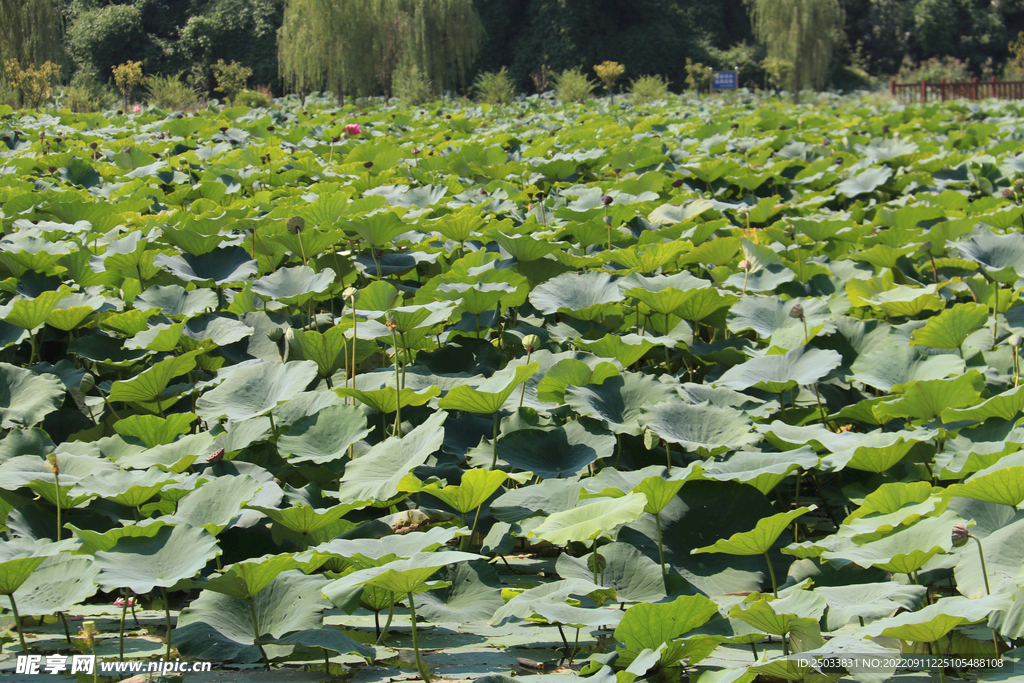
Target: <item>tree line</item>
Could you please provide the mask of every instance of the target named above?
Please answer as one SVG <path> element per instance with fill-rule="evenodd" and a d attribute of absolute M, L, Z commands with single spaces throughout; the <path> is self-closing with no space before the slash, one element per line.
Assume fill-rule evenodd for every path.
<path fill-rule="evenodd" d="M 175 81 L 205 95 L 216 93 L 216 64 L 235 64 L 247 74 L 248 86 L 262 85 L 274 93 L 331 91 L 340 97 L 394 95 L 396 86 L 465 95 L 479 74 L 503 69 L 519 92 L 534 92 L 539 74 L 581 67 L 594 76 L 593 65 L 612 60 L 625 66 L 623 82 L 657 73 L 676 90 L 687 87 L 687 63 L 740 71 L 741 86 L 862 88 L 897 74 L 942 77 L 1020 76 L 1024 0 L 630 0 L 358 0 L 0 0 L 0 87 L 10 92 L 13 78 L 49 61 L 61 82 L 92 93 L 113 85 L 113 67 L 139 61 L 145 74 Z"/>

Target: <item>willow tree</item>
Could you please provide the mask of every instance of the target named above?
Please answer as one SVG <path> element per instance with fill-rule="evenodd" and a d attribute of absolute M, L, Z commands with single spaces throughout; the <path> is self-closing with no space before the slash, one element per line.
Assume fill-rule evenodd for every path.
<path fill-rule="evenodd" d="M 476 56 L 483 30 L 472 0 L 288 0 L 281 29 L 278 34 L 279 67 L 283 79 L 295 90 L 302 92 L 331 89 L 342 102 L 345 93 L 362 95 L 381 94 L 390 95 L 392 77 L 398 61 L 417 69 L 440 88 L 453 88 L 464 83 L 465 74 Z"/>
<path fill-rule="evenodd" d="M 16 60 L 23 69 L 48 61 L 60 62 L 62 53 L 62 36 L 63 30 L 61 9 L 58 0 L 0 0 L 0 63 L 9 60 Z"/>
<path fill-rule="evenodd" d="M 844 19 L 844 14 L 838 0 L 746 0 L 751 10 L 753 28 L 758 39 L 765 44 L 769 57 L 790 62 L 792 66 L 792 91 L 794 102 L 799 102 L 799 94 L 804 85 L 818 89 L 826 83 L 830 67 L 833 48 L 839 39 Z"/>

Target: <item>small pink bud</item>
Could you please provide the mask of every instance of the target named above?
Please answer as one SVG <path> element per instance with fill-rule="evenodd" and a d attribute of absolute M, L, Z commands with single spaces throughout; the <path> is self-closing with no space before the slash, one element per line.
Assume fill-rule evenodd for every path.
<path fill-rule="evenodd" d="M 964 547 L 968 542 L 970 535 L 968 527 L 963 523 L 958 523 L 953 526 L 951 538 L 953 547 Z"/>

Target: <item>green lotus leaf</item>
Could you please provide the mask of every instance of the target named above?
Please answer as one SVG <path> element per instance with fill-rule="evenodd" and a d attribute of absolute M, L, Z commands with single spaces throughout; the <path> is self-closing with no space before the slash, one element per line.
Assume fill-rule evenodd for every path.
<path fill-rule="evenodd" d="M 819 594 L 826 599 L 828 607 L 826 618 L 828 631 L 836 630 L 861 618 L 868 620 L 888 617 L 901 608 L 905 610 L 916 610 L 923 601 L 926 590 L 925 586 L 905 585 L 893 582 L 861 584 L 840 586 L 822 586 L 814 588 L 814 593 Z"/>
<path fill-rule="evenodd" d="M 0 595 L 11 595 L 21 587 L 35 570 L 48 558 L 73 549 L 78 542 L 74 539 L 68 539 L 54 543 L 43 542 L 47 539 L 39 539 L 19 538 L 0 542 Z"/>
<path fill-rule="evenodd" d="M 46 558 L 13 594 L 20 614 L 25 615 L 44 615 L 71 610 L 75 606 L 83 603 L 97 592 L 96 580 L 99 570 L 91 557 L 61 553 Z"/>
<path fill-rule="evenodd" d="M 280 644 L 294 644 L 312 648 L 316 647 L 342 654 L 357 654 L 372 662 L 376 652 L 374 647 L 359 642 L 337 629 L 329 627 L 320 627 L 289 632 L 278 638 L 271 638 L 261 642 Z M 421 606 L 417 606 L 417 610 L 421 610 Z"/>
<path fill-rule="evenodd" d="M 345 457 L 350 446 L 369 434 L 365 416 L 358 408 L 344 405 L 335 405 L 324 408 L 312 415 L 300 419 L 292 424 L 287 434 L 280 437 L 278 447 L 280 453 L 292 462 L 312 462 L 319 465 L 334 462 Z"/>
<path fill-rule="evenodd" d="M 134 415 L 123 418 L 114 423 L 114 428 L 117 433 L 123 436 L 137 438 L 150 448 L 160 445 L 171 443 L 179 436 L 188 432 L 192 423 L 196 420 L 197 416 L 191 413 L 175 413 L 166 418 L 150 415 Z"/>
<path fill-rule="evenodd" d="M 621 498 L 603 499 L 583 504 L 571 509 L 551 514 L 528 534 L 556 545 L 565 545 L 573 541 L 591 541 L 602 536 L 612 536 L 617 527 L 637 520 L 643 512 L 648 498 L 639 493 L 629 493 Z"/>
<path fill-rule="evenodd" d="M 324 596 L 332 600 L 350 587 L 368 585 L 401 594 L 419 592 L 427 585 L 426 581 L 442 567 L 453 563 L 484 559 L 484 557 L 476 554 L 456 551 L 417 553 L 406 559 L 395 560 L 384 565 L 357 570 L 327 584 L 322 590 Z"/>
<path fill-rule="evenodd" d="M 473 413 L 492 414 L 498 411 L 516 388 L 528 380 L 531 375 L 538 371 L 539 365 L 537 361 L 524 365 L 518 365 L 511 369 L 514 373 L 510 378 L 508 372 L 497 373 L 476 387 L 465 385 L 456 386 L 437 402 L 441 410 L 460 410 Z"/>
<path fill-rule="evenodd" d="M 37 374 L 29 370 L 5 363 L 0 363 L 0 427 L 7 429 L 22 427 L 30 427 L 38 423 L 47 415 L 60 408 L 65 392 L 64 384 L 56 377 Z"/>
<path fill-rule="evenodd" d="M 217 346 L 226 346 L 234 343 L 249 336 L 254 332 L 253 328 L 227 315 L 221 314 L 205 314 L 188 320 L 183 331 L 184 342 L 186 351 L 193 350 L 187 346 L 187 338 L 199 342 L 208 340 Z"/>
<path fill-rule="evenodd" d="M 26 485 L 49 502 L 56 504 L 59 496 L 62 507 L 70 508 L 88 499 L 92 495 L 70 497 L 70 493 L 79 482 L 91 475 L 105 476 L 118 470 L 111 461 L 91 455 L 78 455 L 62 452 L 53 456 L 59 471 L 59 487 L 54 473 L 46 459 L 33 455 L 19 456 L 7 459 L 0 466 L 0 488 L 13 490 Z"/>
<path fill-rule="evenodd" d="M 297 570 L 284 571 L 253 597 L 251 601 L 212 591 L 204 591 L 180 613 L 172 637 L 172 643 L 184 657 L 201 659 L 219 657 L 221 661 L 248 663 L 258 661 L 262 655 L 257 647 L 253 618 L 254 612 L 259 628 L 261 642 L 268 635 L 272 638 L 280 638 L 292 632 L 323 628 L 323 611 L 332 606 L 320 596 L 320 590 L 325 584 L 325 578 L 316 575 L 308 576 Z M 265 644 L 263 648 L 269 658 L 286 657 L 294 651 L 294 645 Z"/>
<path fill-rule="evenodd" d="M 497 573 L 488 563 L 480 561 L 472 561 L 449 566 L 438 575 L 441 581 L 450 585 L 424 594 L 417 599 L 416 609 L 418 615 L 431 622 L 438 623 L 459 623 L 486 622 L 504 603 L 501 596 L 502 583 Z"/>
<path fill-rule="evenodd" d="M 990 230 L 978 229 L 967 238 L 956 242 L 947 242 L 946 246 L 959 252 L 963 257 L 979 264 L 995 280 L 1006 283 L 1012 283 L 1024 274 L 1024 236 L 1014 232 L 1003 234 L 997 234 Z"/>
<path fill-rule="evenodd" d="M 289 339 L 289 360 L 310 360 L 316 362 L 320 378 L 327 378 L 346 366 L 352 355 L 352 345 L 346 340 L 346 331 L 350 328 L 344 325 L 337 325 L 322 333 L 314 330 L 293 330 L 293 335 Z M 375 347 L 356 343 L 356 364 L 361 363 L 373 353 Z"/>
<path fill-rule="evenodd" d="M 766 495 L 792 473 L 802 469 L 811 469 L 819 466 L 819 458 L 812 448 L 806 447 L 780 453 L 773 453 L 738 451 L 724 461 L 712 463 L 702 474 L 704 478 L 722 481 L 737 481 L 753 486 Z"/>
<path fill-rule="evenodd" d="M 85 529 L 80 529 L 69 523 L 65 525 L 80 543 L 74 550 L 74 554 L 94 554 L 99 551 L 110 551 L 121 538 L 130 537 L 154 538 L 161 528 L 173 526 L 164 520 L 152 520 L 152 522 L 142 526 L 134 524 L 113 528 L 101 533 L 93 530 Z"/>
<path fill-rule="evenodd" d="M 292 553 L 283 553 L 247 559 L 228 566 L 221 571 L 198 583 L 203 589 L 242 599 L 249 599 L 254 597 L 282 573 L 289 570 L 302 569 L 309 571 L 314 568 L 310 563 L 299 561 Z"/>
<path fill-rule="evenodd" d="M 134 349 L 141 349 L 156 352 L 169 352 L 176 349 L 184 328 L 184 323 L 170 323 L 166 324 L 159 324 L 140 332 L 125 342 L 125 348 Z"/>
<path fill-rule="evenodd" d="M 562 429 L 544 430 L 522 429 L 499 437 L 497 445 L 498 460 L 518 470 L 531 472 L 543 478 L 570 477 L 575 476 L 593 462 L 612 456 L 616 442 L 610 435 L 590 430 L 578 421 L 571 421 Z M 479 463 L 489 465 L 492 457 L 489 448 L 486 453 L 481 453 Z M 478 462 L 470 456 L 473 463 Z"/>
<path fill-rule="evenodd" d="M 840 566 L 851 563 L 864 568 L 877 567 L 886 571 L 910 574 L 917 571 L 936 554 L 947 552 L 952 548 L 951 534 L 952 526 L 961 519 L 953 511 L 946 511 L 940 516 L 923 518 L 911 525 L 881 538 L 859 546 L 851 546 L 822 553 L 822 558 Z"/>
<path fill-rule="evenodd" d="M 568 358 L 559 361 L 549 368 L 537 386 L 537 400 L 548 403 L 563 403 L 569 386 L 582 387 L 591 384 L 600 384 L 609 378 L 618 375 L 619 371 L 613 364 L 605 362 L 597 363 L 593 368 L 579 360 Z"/>
<path fill-rule="evenodd" d="M 458 212 L 447 214 L 431 225 L 446 238 L 455 242 L 463 243 L 467 241 L 484 226 L 486 222 L 480 211 L 471 207 L 466 207 Z"/>
<path fill-rule="evenodd" d="M 424 405 L 442 392 L 438 387 L 432 386 L 420 393 L 411 388 L 404 388 L 400 390 L 394 387 L 387 386 L 376 390 L 365 390 L 342 388 L 333 389 L 341 397 L 351 396 L 380 413 L 393 413 L 400 407 Z"/>
<path fill-rule="evenodd" d="M 960 625 L 975 623 L 987 619 L 991 613 L 1006 609 L 1005 597 L 994 595 L 975 600 L 963 596 L 945 597 L 932 604 L 914 612 L 904 612 L 896 616 L 875 621 L 860 630 L 859 634 L 868 637 L 884 636 L 914 642 L 935 642 Z"/>
<path fill-rule="evenodd" d="M 43 291 L 33 298 L 24 298 L 16 299 L 5 306 L 0 307 L 0 318 L 9 324 L 31 331 L 42 325 L 61 300 L 70 295 L 71 291 L 68 287 L 62 287 L 58 290 Z"/>
<path fill-rule="evenodd" d="M 389 309 L 388 313 L 393 315 L 398 334 L 407 333 L 419 328 L 431 327 L 447 320 L 454 309 L 453 305 L 446 302 L 436 302 L 428 304 L 400 307 Z"/>
<path fill-rule="evenodd" d="M 72 294 L 60 300 L 55 307 L 47 316 L 45 320 L 46 324 L 64 331 L 68 331 L 78 328 L 91 314 L 100 309 L 107 309 L 112 308 L 103 297 L 95 297 L 84 294 Z"/>
<path fill-rule="evenodd" d="M 400 534 L 386 535 L 380 538 L 335 539 L 318 545 L 309 551 L 296 555 L 296 559 L 307 562 L 314 553 L 330 558 L 344 559 L 361 568 L 383 565 L 395 559 L 407 559 L 418 553 L 435 551 L 459 535 L 464 535 L 469 531 L 437 526 L 432 526 L 426 531 L 417 531 Z"/>
<path fill-rule="evenodd" d="M 165 485 L 176 480 L 175 476 L 157 468 L 151 468 L 147 470 L 118 470 L 92 474 L 82 478 L 71 491 L 72 496 L 86 494 L 102 498 L 128 507 L 137 508 L 155 496 Z"/>
<path fill-rule="evenodd" d="M 631 274 L 617 283 L 623 294 L 638 300 L 650 307 L 654 312 L 664 315 L 672 313 L 691 299 L 695 290 L 707 289 L 711 286 L 707 281 L 695 277 L 685 270 L 672 275 L 661 275 L 646 277 L 635 274 Z"/>
<path fill-rule="evenodd" d="M 803 346 L 799 346 L 782 355 L 770 355 L 754 358 L 742 364 L 732 367 L 723 374 L 717 383 L 725 387 L 739 391 L 753 387 L 777 394 L 793 389 L 800 385 L 810 385 L 822 379 L 841 364 L 842 358 L 836 351 L 824 350 Z"/>
<path fill-rule="evenodd" d="M 905 386 L 917 381 L 943 379 L 952 375 L 962 375 L 965 369 L 964 360 L 953 354 L 926 355 L 912 346 L 897 346 L 878 350 L 857 356 L 851 366 L 853 373 L 849 378 L 884 392 L 888 392 L 899 386 Z"/>
<path fill-rule="evenodd" d="M 658 602 L 666 597 L 664 573 L 660 566 L 637 549 L 627 543 L 611 543 L 600 547 L 599 553 L 602 570 L 598 573 L 601 586 L 615 590 L 617 600 L 621 602 Z M 594 553 L 578 558 L 566 553 L 559 555 L 556 565 L 557 574 L 566 579 L 591 580 L 593 573 Z"/>
<path fill-rule="evenodd" d="M 969 598 L 976 599 L 989 595 L 989 589 L 993 595 L 1001 594 L 1005 597 L 1016 592 L 1021 582 L 1021 568 L 1024 564 L 1024 546 L 1021 542 L 1024 537 L 1024 524 L 1015 516 L 1012 522 L 996 529 L 987 535 L 977 529 L 972 529 L 972 533 L 979 537 L 985 555 L 985 572 L 982 571 L 980 557 L 973 547 L 963 550 L 954 571 L 958 591 Z M 976 545 L 971 539 L 970 546 Z"/>
<path fill-rule="evenodd" d="M 968 420 L 982 422 L 991 418 L 997 418 L 1008 421 L 1014 421 L 1024 409 L 1024 386 L 1019 386 L 1015 388 L 996 395 L 976 405 L 966 408 L 946 410 L 941 417 L 945 423 Z"/>
<path fill-rule="evenodd" d="M 244 249 L 236 246 L 226 248 L 216 248 L 200 255 L 187 254 L 175 255 L 157 254 L 154 259 L 154 266 L 165 268 L 181 280 L 188 282 L 211 282 L 218 286 L 229 283 L 236 283 L 248 280 L 258 272 L 257 264 Z"/>
<path fill-rule="evenodd" d="M 213 446 L 214 440 L 213 435 L 208 431 L 184 436 L 171 443 L 157 446 L 149 449 L 118 454 L 118 464 L 123 467 L 142 469 L 156 466 L 174 473 L 181 473 L 188 469 L 200 455 L 208 455 L 214 450 Z"/>
<path fill-rule="evenodd" d="M 95 552 L 95 563 L 100 570 L 97 581 L 103 591 L 109 591 L 119 588 L 128 588 L 136 594 L 145 594 L 157 587 L 169 587 L 181 580 L 190 578 L 204 568 L 209 561 L 221 554 L 215 537 L 202 529 L 185 526 L 166 526 L 160 528 L 154 536 L 126 536 L 119 539 L 110 550 Z"/>
<path fill-rule="evenodd" d="M 856 446 L 848 447 L 835 451 L 832 455 L 822 458 L 822 466 L 838 469 L 845 467 L 866 471 L 880 473 L 885 472 L 900 462 L 918 442 L 929 440 L 935 433 L 928 430 L 917 430 L 913 432 L 872 432 L 859 439 Z"/>
<path fill-rule="evenodd" d="M 627 491 L 641 493 L 648 499 L 644 511 L 652 515 L 660 513 L 675 497 L 684 484 L 689 481 L 702 479 L 703 471 L 701 465 L 697 463 L 692 463 L 684 469 L 675 469 L 670 477 L 666 478 L 662 475 L 646 477 Z"/>
<path fill-rule="evenodd" d="M 714 602 L 704 595 L 679 596 L 673 602 L 656 604 L 642 603 L 631 606 L 625 613 L 614 634 L 616 640 L 621 641 L 627 649 L 638 652 L 648 648 L 655 649 L 665 643 L 669 643 L 708 622 L 719 611 Z"/>
<path fill-rule="evenodd" d="M 733 450 L 757 440 L 759 435 L 751 431 L 752 423 L 738 411 L 714 407 L 708 403 L 694 405 L 672 402 L 665 402 L 646 408 L 640 419 L 641 423 L 667 442 L 680 444 L 690 450 L 705 449 L 713 452 L 720 449 Z"/>
<path fill-rule="evenodd" d="M 387 211 L 359 217 L 352 220 L 341 227 L 356 234 L 371 247 L 378 248 L 387 246 L 398 236 L 414 228 L 410 225 L 405 223 L 393 212 Z"/>
<path fill-rule="evenodd" d="M 341 504 L 326 508 L 315 508 L 303 502 L 294 502 L 291 507 L 283 508 L 275 508 L 253 504 L 246 505 L 247 508 L 259 511 L 278 524 L 290 530 L 305 536 L 331 525 L 350 511 L 368 506 L 373 502 L 368 500 Z"/>
<path fill-rule="evenodd" d="M 727 278 L 724 284 L 744 292 L 767 292 L 774 291 L 782 285 L 796 279 L 796 273 L 785 265 L 780 256 L 769 246 L 755 243 L 744 237 L 741 241 L 744 258 L 751 266 L 743 273 L 736 273 Z M 740 298 L 730 295 L 729 305 Z"/>
<path fill-rule="evenodd" d="M 852 198 L 862 194 L 870 193 L 886 183 L 892 176 L 892 170 L 884 166 L 880 168 L 870 168 L 839 183 L 836 187 L 837 192 L 848 198 Z"/>
<path fill-rule="evenodd" d="M 948 410 L 978 404 L 981 395 L 980 390 L 985 386 L 981 374 L 976 370 L 972 369 L 962 376 L 952 379 L 931 380 L 915 382 L 908 387 L 901 397 L 895 400 L 882 402 L 873 409 L 880 415 L 892 417 L 907 417 L 937 420 Z"/>
<path fill-rule="evenodd" d="M 195 368 L 198 356 L 202 354 L 201 349 L 176 356 L 171 356 L 152 365 L 144 371 L 128 380 L 114 382 L 110 390 L 109 399 L 117 401 L 144 402 L 157 400 L 166 396 L 166 391 L 170 382 L 174 378 L 190 372 Z"/>
<path fill-rule="evenodd" d="M 926 482 L 893 482 L 883 484 L 865 497 L 861 505 L 845 519 L 838 533 L 841 537 L 858 535 L 857 542 L 862 543 L 879 538 L 901 526 L 909 525 L 924 517 L 938 515 L 945 511 L 950 501 L 933 495 L 936 491 Z"/>
<path fill-rule="evenodd" d="M 959 496 L 1009 506 L 1015 508 L 1024 501 L 1024 453 L 1018 452 L 1001 459 L 989 467 L 978 471 L 962 483 L 949 486 L 944 492 L 943 496 Z"/>
<path fill-rule="evenodd" d="M 533 306 L 546 315 L 561 311 L 572 312 L 581 311 L 593 306 L 610 305 L 622 301 L 623 297 L 617 285 L 613 282 L 610 274 L 593 271 L 579 273 L 564 273 L 538 286 L 531 292 L 529 299 Z"/>
<path fill-rule="evenodd" d="M 804 321 L 809 330 L 819 330 L 818 334 L 831 334 L 836 328 L 831 312 L 826 301 L 818 299 L 793 299 L 785 301 L 775 297 L 748 296 L 743 298 L 730 308 L 727 324 L 729 330 L 737 333 L 747 330 L 754 330 L 761 339 L 772 338 L 772 345 L 784 348 L 791 348 L 806 343 Z M 795 305 L 800 305 L 803 312 L 803 322 L 789 313 Z"/>
<path fill-rule="evenodd" d="M 776 635 L 784 635 L 793 631 L 808 628 L 808 622 L 812 622 L 815 626 L 825 611 L 827 603 L 825 597 L 815 592 L 804 590 L 794 590 L 784 598 L 772 599 L 768 595 L 755 594 L 743 602 L 732 607 L 729 616 L 749 624 L 759 631 Z"/>
<path fill-rule="evenodd" d="M 691 550 L 691 554 L 706 553 L 724 553 L 734 555 L 757 555 L 767 553 L 793 520 L 818 508 L 816 505 L 802 507 L 785 513 L 781 513 L 759 520 L 753 530 L 735 533 L 728 539 L 720 539 L 714 544 Z"/>
<path fill-rule="evenodd" d="M 570 595 L 578 595 L 585 596 L 602 588 L 588 579 L 565 579 L 542 584 L 536 587 L 528 589 L 510 599 L 504 606 L 497 610 L 487 623 L 493 626 L 500 626 L 512 620 L 526 620 L 534 614 L 536 605 L 544 603 L 553 604 L 563 604 Z"/>
<path fill-rule="evenodd" d="M 641 336 L 633 333 L 624 335 L 607 334 L 597 341 L 581 340 L 577 343 L 582 348 L 600 357 L 616 359 L 622 366 L 627 368 L 642 358 L 650 349 L 660 345 L 675 346 L 675 340 L 667 337 L 661 337 Z"/>
<path fill-rule="evenodd" d="M 289 305 L 302 304 L 315 295 L 324 292 L 335 280 L 335 271 L 330 269 L 317 273 L 311 268 L 307 266 L 295 266 L 280 269 L 253 282 L 252 287 L 253 292 L 268 299 L 278 301 Z"/>
<path fill-rule="evenodd" d="M 347 464 L 338 492 L 324 492 L 329 495 L 336 496 L 342 501 L 369 500 L 388 501 L 399 493 L 399 486 L 403 478 L 415 468 L 425 463 L 428 457 L 440 447 L 444 437 L 443 425 L 448 413 L 438 410 L 423 423 L 400 438 L 392 437 L 376 445 L 367 452 Z"/>
<path fill-rule="evenodd" d="M 168 286 L 150 286 L 131 303 L 136 310 L 145 311 L 152 308 L 159 308 L 164 315 L 173 318 L 190 318 L 207 309 L 215 310 L 218 305 L 218 296 L 216 292 L 208 289 L 197 289 L 190 292 L 178 285 Z"/>
<path fill-rule="evenodd" d="M 984 326 L 989 321 L 989 307 L 981 304 L 957 304 L 929 319 L 925 326 L 913 331 L 908 342 L 912 346 L 924 346 L 940 349 L 960 349 L 969 335 Z"/>
<path fill-rule="evenodd" d="M 451 485 L 442 487 L 438 481 L 425 485 L 411 473 L 406 475 L 399 484 L 399 490 L 414 493 L 424 492 L 441 500 L 450 507 L 464 515 L 482 505 L 499 489 L 508 477 L 504 471 L 473 469 L 463 473 L 460 484 L 456 486 Z"/>
<path fill-rule="evenodd" d="M 236 521 L 246 503 L 252 501 L 256 494 L 263 486 L 261 482 L 247 475 L 239 476 L 221 476 L 203 484 L 179 500 L 174 516 L 165 518 L 168 521 L 179 522 L 195 527 L 204 529 L 215 536 Z"/>
<path fill-rule="evenodd" d="M 205 420 L 210 421 L 225 417 L 230 420 L 242 420 L 268 413 L 280 403 L 293 398 L 307 387 L 317 374 L 317 365 L 311 361 L 297 361 L 286 363 L 265 362 L 234 369 L 221 384 L 203 394 L 196 403 L 196 413 Z"/>

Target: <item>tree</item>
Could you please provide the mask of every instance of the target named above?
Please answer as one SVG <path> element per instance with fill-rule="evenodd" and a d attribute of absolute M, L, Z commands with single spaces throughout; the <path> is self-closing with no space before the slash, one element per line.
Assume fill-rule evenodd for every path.
<path fill-rule="evenodd" d="M 49 61 L 60 62 L 63 52 L 62 46 L 63 30 L 60 7 L 57 0 L 0 0 L 0 63 L 14 59 L 22 69 Z"/>
<path fill-rule="evenodd" d="M 836 0 L 746 0 L 751 10 L 753 27 L 758 39 L 765 43 L 769 58 L 792 62 L 792 91 L 794 102 L 799 102 L 799 94 L 804 84 L 815 88 L 823 86 L 829 73 L 833 48 L 839 40 L 844 18 L 843 10 Z"/>
<path fill-rule="evenodd" d="M 472 0 L 288 0 L 278 38 L 280 75 L 292 89 L 301 92 L 331 88 L 342 102 L 346 93 L 358 95 L 383 94 L 390 97 L 393 77 L 399 62 L 415 68 L 442 90 L 463 85 L 466 73 L 475 58 L 483 31 Z"/>

